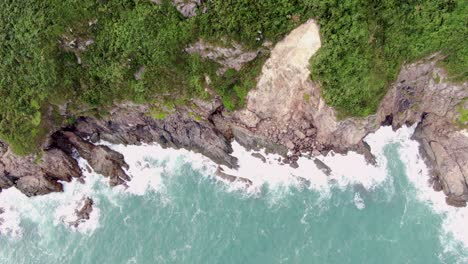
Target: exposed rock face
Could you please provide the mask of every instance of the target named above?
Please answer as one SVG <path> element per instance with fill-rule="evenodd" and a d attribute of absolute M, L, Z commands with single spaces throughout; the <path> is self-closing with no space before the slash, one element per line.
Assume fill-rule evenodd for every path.
<path fill-rule="evenodd" d="M 338 120 L 334 110 L 321 99 L 319 87 L 309 79 L 309 58 L 320 48 L 320 38 L 316 24 L 311 20 L 293 31 L 273 48 L 270 59 L 266 62 L 256 88 L 249 92 L 245 109 L 232 114 L 224 113 L 212 118 L 217 127 L 227 135 L 231 134 L 242 144 L 251 148 L 262 146 L 279 153 L 282 145 L 294 154 L 290 159 L 293 166 L 295 157 L 302 152 L 310 152 L 315 155 L 332 150 L 336 152 L 356 151 L 365 155 L 368 161 L 373 160 L 369 147 L 363 140 L 366 135 L 378 129 L 381 124 L 390 125 L 395 129 L 405 124 L 419 124 L 414 137 L 421 142 L 423 152 L 434 172 L 434 189 L 443 189 L 448 197 L 447 202 L 452 205 L 465 206 L 468 199 L 468 132 L 464 132 L 455 121 L 460 116 L 456 106 L 468 103 L 468 83 L 456 84 L 448 82 L 444 71 L 435 66 L 441 56 L 435 55 L 425 60 L 404 66 L 396 82 L 391 87 L 382 102 L 377 114 L 366 118 L 349 118 L 345 120 Z"/>
<path fill-rule="evenodd" d="M 89 165 L 93 168 L 95 172 L 110 178 L 110 185 L 114 186 L 122 184 L 130 180 L 130 177 L 126 174 L 122 168 L 128 169 L 128 165 L 125 163 L 123 155 L 112 150 L 108 146 L 95 145 L 85 141 L 74 133 L 70 132 L 64 132 L 63 135 L 69 141 L 82 157 L 88 161 Z"/>
<path fill-rule="evenodd" d="M 248 52 L 239 44 L 233 42 L 232 47 L 221 47 L 210 44 L 202 40 L 200 40 L 185 49 L 187 53 L 195 53 L 200 55 L 201 57 L 210 59 L 224 66 L 217 73 L 221 75 L 225 73 L 228 69 L 232 69 L 239 70 L 248 62 L 253 60 L 258 56 L 259 51 L 252 51 Z"/>
<path fill-rule="evenodd" d="M 203 2 L 203 0 L 173 0 L 172 2 L 176 8 L 183 16 L 188 18 L 191 17 L 196 16 L 198 8 L 202 6 Z M 164 0 L 149 0 L 153 3 L 158 4 L 162 4 Z M 207 10 L 203 9 L 202 11 L 204 12 Z"/>
<path fill-rule="evenodd" d="M 320 38 L 317 25 L 312 19 L 293 31 L 273 48 L 270 59 L 265 63 L 256 88 L 249 92 L 245 109 L 232 113 L 224 111 L 219 98 L 209 102 L 193 99 L 195 108 L 179 107 L 163 120 L 150 118 L 150 106 L 124 103 L 115 106 L 106 118 L 82 117 L 72 126 L 53 134 L 40 159 L 34 155 L 19 157 L 13 154 L 6 145 L 0 142 L 0 190 L 14 186 L 29 196 L 63 190 L 59 181 L 69 181 L 82 175 L 77 163 L 72 157 L 77 153 L 86 160 L 95 171 L 110 178 L 110 185 L 124 184 L 130 179 L 125 172 L 126 164 L 122 155 L 105 146 L 94 144 L 101 140 L 116 144 L 136 144 L 157 142 L 164 147 L 189 149 L 203 154 L 219 164 L 233 168 L 237 166 L 237 160 L 229 154 L 233 151 L 230 142 L 233 138 L 250 150 L 265 147 L 268 151 L 288 156 L 283 162 L 297 167 L 295 161 L 301 153 L 308 152 L 313 156 L 332 150 L 336 152 L 356 151 L 364 154 L 372 162 L 369 146 L 362 141 L 365 136 L 379 128 L 381 124 L 391 125 L 396 129 L 405 124 L 418 124 L 414 137 L 421 142 L 421 151 L 433 170 L 434 178 L 429 180 L 436 191 L 443 190 L 447 197 L 447 203 L 454 206 L 465 206 L 468 199 L 468 133 L 455 122 L 460 116 L 457 107 L 468 102 L 468 83 L 456 84 L 448 82 L 446 74 L 435 65 L 441 57 L 437 55 L 422 61 L 404 66 L 396 82 L 391 86 L 376 115 L 365 118 L 351 118 L 338 121 L 335 111 L 324 102 L 320 95 L 319 85 L 310 80 L 309 59 L 320 48 Z M 188 52 L 197 52 L 208 58 L 221 61 L 226 69 L 240 67 L 253 56 L 242 51 L 207 47 L 202 42 L 188 48 Z M 240 181 L 250 186 L 249 180 L 225 174 L 222 170 L 218 170 L 218 176 L 228 181 Z M 330 174 L 328 166 L 316 160 L 317 167 Z M 92 208 L 92 203 L 80 211 L 85 218 Z M 192 110 L 203 119 L 194 121 Z"/>
<path fill-rule="evenodd" d="M 201 6 L 202 6 L 203 1 L 201 0 L 173 0 L 174 4 L 179 12 L 185 17 L 192 17 L 197 15 L 197 9 Z"/>
<path fill-rule="evenodd" d="M 441 55 L 435 55 L 425 60 L 404 66 L 397 80 L 384 99 L 377 115 L 378 122 L 392 119 L 390 123 L 394 128 L 398 128 L 405 124 L 411 124 L 418 123 L 414 138 L 421 142 L 421 150 L 434 172 L 434 189 L 440 189 L 439 183 L 448 198 L 447 202 L 453 205 L 465 205 L 468 200 L 468 134 L 462 130 L 455 120 L 459 119 L 458 105 L 466 103 L 463 99 L 468 97 L 468 83 L 456 84 L 448 82 L 446 73 L 441 69 L 436 67 L 437 61 L 441 59 Z"/>
<path fill-rule="evenodd" d="M 21 157 L 14 154 L 8 150 L 0 156 L 0 189 L 5 189 L 14 186 L 28 196 L 42 195 L 52 192 L 57 192 L 63 190 L 62 184 L 57 181 L 65 181 L 69 182 L 73 178 L 77 178 L 81 176 L 81 171 L 76 161 L 71 157 L 59 149 L 53 148 L 44 151 L 40 160 L 36 155 L 32 155 Z"/>
<path fill-rule="evenodd" d="M 261 139 L 257 143 L 268 141 L 285 147 L 297 156 L 302 152 L 313 151 L 316 155 L 332 149 L 338 152 L 353 150 L 366 154 L 370 162 L 372 159 L 368 149 L 362 142 L 369 130 L 368 126 L 372 126 L 372 117 L 367 120 L 361 119 L 350 119 L 343 121 L 338 120 L 333 109 L 326 105 L 320 96 L 320 91 L 317 85 L 310 80 L 309 59 L 321 46 L 319 31 L 318 27 L 312 19 L 294 30 L 274 47 L 271 52 L 271 56 L 264 65 L 256 88 L 249 92 L 247 99 L 247 105 L 246 109 L 236 112 L 231 117 L 236 125 L 245 128 L 241 131 L 249 137 L 253 136 Z M 239 127 L 233 129 L 239 132 Z"/>
<path fill-rule="evenodd" d="M 318 159 L 314 159 L 314 162 L 317 167 L 318 168 L 322 171 L 328 176 L 332 174 L 331 173 L 332 171 L 330 167 L 320 160 Z"/>
<path fill-rule="evenodd" d="M 110 114 L 108 118 L 98 120 L 94 118 L 83 118 L 77 122 L 75 129 L 75 133 L 83 138 L 90 137 L 107 141 L 116 144 L 137 144 L 158 142 L 162 147 L 182 148 L 201 153 L 218 163 L 231 167 L 237 166 L 237 162 L 235 158 L 229 155 L 232 151 L 231 143 L 208 121 L 195 121 L 187 112 L 182 109 L 162 120 L 154 119 L 149 116 L 149 106 L 145 105 L 123 104 L 115 108 Z"/>
<path fill-rule="evenodd" d="M 251 180 L 246 178 L 234 176 L 232 175 L 226 174 L 221 167 L 218 167 L 217 171 L 216 172 L 216 176 L 220 177 L 220 178 L 230 182 L 239 182 L 243 184 L 245 188 L 247 188 L 251 186 L 253 184 Z"/>

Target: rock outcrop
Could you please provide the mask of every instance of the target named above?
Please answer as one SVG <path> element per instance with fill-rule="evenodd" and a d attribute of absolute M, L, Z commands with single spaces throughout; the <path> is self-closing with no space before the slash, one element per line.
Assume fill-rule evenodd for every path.
<path fill-rule="evenodd" d="M 203 2 L 202 0 L 173 0 L 173 2 L 179 12 L 185 17 L 192 17 L 197 15 L 197 12 L 198 8 L 202 6 Z"/>
<path fill-rule="evenodd" d="M 172 3 L 176 8 L 184 17 L 189 18 L 197 15 L 197 10 L 202 7 L 203 3 L 203 0 L 172 0 Z M 159 5 L 163 3 L 163 0 L 149 0 L 153 3 Z M 206 11 L 203 7 L 201 10 L 202 12 L 206 12 Z"/>
<path fill-rule="evenodd" d="M 443 190 L 447 196 L 447 203 L 457 206 L 465 206 L 468 199 L 468 134 L 456 120 L 460 119 L 459 107 L 468 108 L 468 83 L 451 83 L 443 70 L 437 67 L 437 62 L 444 58 L 438 54 L 429 57 L 416 63 L 405 65 L 383 100 L 377 114 L 364 118 L 349 118 L 339 121 L 334 110 L 326 104 L 320 95 L 319 85 L 310 80 L 309 59 L 320 48 L 320 38 L 317 26 L 312 19 L 294 30 L 274 47 L 269 58 L 264 66 L 256 88 L 248 93 L 246 108 L 233 114 L 224 112 L 212 117 L 214 124 L 226 135 L 230 135 L 249 148 L 264 147 L 274 152 L 285 154 L 285 147 L 291 154 L 289 158 L 293 167 L 295 158 L 305 152 L 310 152 L 312 156 L 332 150 L 336 152 L 345 152 L 351 150 L 364 154 L 369 162 L 373 161 L 369 146 L 362 140 L 366 135 L 377 130 L 382 125 L 391 125 L 395 130 L 403 125 L 419 124 L 413 137 L 421 142 L 421 150 L 433 171 L 434 178 L 430 180 L 436 190 Z"/>
<path fill-rule="evenodd" d="M 264 65 L 256 87 L 248 93 L 246 109 L 234 112 L 225 111 L 218 97 L 209 103 L 195 98 L 191 106 L 179 106 L 163 120 L 150 117 L 151 105 L 139 105 L 131 103 L 121 103 L 113 107 L 107 116 L 100 119 L 93 117 L 81 117 L 72 125 L 54 133 L 43 150 L 42 156 L 34 155 L 22 157 L 13 154 L 6 144 L 0 143 L 0 190 L 14 186 L 28 196 L 39 195 L 62 190 L 61 181 L 69 181 L 74 178 L 80 178 L 82 174 L 74 157 L 78 155 L 86 160 L 95 171 L 109 178 L 111 186 L 124 184 L 131 178 L 126 174 L 127 165 L 122 155 L 105 146 L 96 143 L 103 141 L 118 144 L 139 144 L 156 142 L 167 148 L 182 148 L 201 153 L 219 164 L 232 168 L 237 166 L 237 159 L 230 155 L 232 148 L 230 142 L 234 139 L 248 149 L 266 148 L 267 151 L 284 155 L 284 162 L 297 167 L 295 160 L 305 152 L 311 157 L 331 151 L 337 152 L 356 151 L 365 155 L 369 162 L 373 161 L 369 146 L 362 141 L 366 135 L 377 130 L 382 125 L 391 125 L 395 130 L 405 124 L 418 124 L 414 137 L 421 142 L 421 151 L 433 171 L 433 177 L 430 181 L 436 191 L 443 190 L 447 197 L 447 203 L 454 206 L 465 206 L 468 199 L 468 132 L 456 120 L 460 119 L 459 107 L 468 108 L 468 83 L 451 83 L 444 71 L 437 67 L 437 63 L 442 57 L 437 54 L 424 60 L 404 66 L 382 102 L 377 114 L 364 118 L 338 119 L 335 111 L 324 102 L 320 95 L 319 85 L 310 80 L 309 59 L 320 47 L 319 28 L 312 19 L 294 30 L 271 50 L 271 56 Z M 188 50 L 214 60 L 224 60 L 226 69 L 239 67 L 254 55 L 232 50 L 210 50 L 197 44 Z M 217 175 L 225 180 L 251 184 L 248 179 L 234 177 L 219 170 Z M 328 174 L 330 169 L 316 160 L 318 167 Z M 226 61 L 226 53 L 233 55 L 234 61 Z M 83 210 L 83 217 L 92 207 L 92 203 Z"/>
<path fill-rule="evenodd" d="M 152 143 L 157 142 L 163 147 L 182 148 L 194 151 L 203 154 L 219 164 L 225 165 L 232 168 L 237 166 L 237 160 L 230 155 L 232 148 L 229 140 L 224 137 L 208 120 L 195 121 L 193 117 L 187 109 L 178 109 L 175 113 L 168 116 L 162 120 L 150 117 L 150 107 L 147 105 L 137 105 L 129 103 L 117 106 L 110 112 L 108 117 L 103 119 L 99 119 L 87 117 L 79 119 L 74 127 L 74 132 L 82 138 L 89 138 L 94 141 L 103 140 L 115 144 L 131 144 Z"/>
<path fill-rule="evenodd" d="M 44 150 L 43 154 L 31 155 L 23 157 L 15 155 L 9 149 L 0 156 L 0 189 L 5 189 L 14 186 L 28 196 L 42 195 L 52 192 L 58 192 L 63 190 L 62 184 L 58 181 L 64 181 L 68 182 L 75 178 L 81 177 L 81 171 L 75 159 L 65 153 L 59 149 L 53 148 L 52 149 Z"/>
<path fill-rule="evenodd" d="M 254 143 L 270 149 L 274 152 L 292 152 L 292 161 L 304 152 L 311 152 L 315 155 L 327 152 L 332 149 L 336 152 L 344 152 L 352 150 L 365 154 L 369 161 L 373 161 L 368 148 L 362 141 L 369 131 L 376 127 L 372 121 L 373 117 L 366 119 L 349 119 L 342 121 L 338 120 L 334 111 L 331 107 L 327 106 L 321 97 L 318 85 L 312 82 L 310 78 L 309 61 L 311 57 L 321 47 L 319 29 L 313 19 L 309 21 L 295 29 L 272 49 L 270 57 L 264 65 L 256 88 L 250 91 L 247 97 L 247 104 L 246 108 L 233 114 L 224 113 L 223 117 L 214 119 L 216 126 L 225 127 L 229 125 L 238 140 L 245 145 L 252 145 L 245 142 L 256 138 Z M 222 124 L 226 119 L 230 120 L 230 125 Z"/>
<path fill-rule="evenodd" d="M 89 197 L 85 197 L 82 202 L 76 210 L 75 208 L 75 212 L 74 217 L 75 215 L 76 219 L 68 223 L 70 226 L 76 228 L 81 224 L 86 221 L 90 219 L 90 216 L 93 210 L 94 201 Z"/>
<path fill-rule="evenodd" d="M 4 219 L 2 217 L 3 212 L 4 214 L 4 209 L 2 208 L 0 208 L 0 228 L 1 226 L 4 222 Z M 1 236 L 1 232 L 0 234 Z"/>
<path fill-rule="evenodd" d="M 468 83 L 450 83 L 444 70 L 437 67 L 437 62 L 442 59 L 442 55 L 436 54 L 424 60 L 403 67 L 396 81 L 383 100 L 377 116 L 377 122 L 390 124 L 396 129 L 405 124 L 410 125 L 418 123 L 414 138 L 420 141 L 422 153 L 426 158 L 433 171 L 433 182 L 435 190 L 443 190 L 448 197 L 447 202 L 453 205 L 465 206 L 468 199 L 468 134 L 457 121 L 461 117 L 457 107 L 468 108 L 468 103 L 465 98 L 468 98 Z"/>
<path fill-rule="evenodd" d="M 253 51 L 247 51 L 239 44 L 234 42 L 230 45 L 233 47 L 224 47 L 213 45 L 202 40 L 200 40 L 186 48 L 185 51 L 191 54 L 198 54 L 202 57 L 212 60 L 218 63 L 223 66 L 218 71 L 218 75 L 222 75 L 229 69 L 234 69 L 238 71 L 247 63 L 255 59 L 261 50 Z"/>
<path fill-rule="evenodd" d="M 225 173 L 221 167 L 218 167 L 215 175 L 222 179 L 232 183 L 239 183 L 243 184 L 243 187 L 247 188 L 251 186 L 254 183 L 249 179 L 235 176 Z"/>

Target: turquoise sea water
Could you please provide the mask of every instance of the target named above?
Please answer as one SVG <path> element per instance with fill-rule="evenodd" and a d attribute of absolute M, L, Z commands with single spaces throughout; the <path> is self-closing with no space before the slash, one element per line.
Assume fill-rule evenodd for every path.
<path fill-rule="evenodd" d="M 387 159 L 388 178 L 372 190 L 367 190 L 361 186 L 350 184 L 344 188 L 332 187 L 328 193 L 295 185 L 274 187 L 263 184 L 259 192 L 254 194 L 241 190 L 232 190 L 224 183 L 207 176 L 205 171 L 193 167 L 187 159 L 178 159 L 170 171 L 164 170 L 157 188 L 149 189 L 140 195 L 113 191 L 101 180 L 94 181 L 90 187 L 99 212 L 99 224 L 92 231 L 83 233 L 71 230 L 64 225 L 56 223 L 53 217 L 60 195 L 48 204 L 45 199 L 33 203 L 30 211 L 21 213 L 21 236 L 14 238 L 4 235 L 0 237 L 0 263 L 238 263 L 466 263 L 468 254 L 460 242 L 454 241 L 452 237 L 442 235 L 444 215 L 434 212 L 430 205 L 416 198 L 416 188 L 407 177 L 404 164 L 399 155 L 399 144 L 393 143 L 385 146 L 384 155 Z M 165 167 L 165 162 L 154 157 L 146 157 L 146 162 L 154 167 Z"/>

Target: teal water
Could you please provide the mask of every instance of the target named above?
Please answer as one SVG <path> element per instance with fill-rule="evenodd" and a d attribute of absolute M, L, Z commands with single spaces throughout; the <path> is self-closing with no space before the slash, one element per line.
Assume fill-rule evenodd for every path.
<path fill-rule="evenodd" d="M 0 236 L 0 263 L 235 263 L 454 263 L 465 263 L 467 254 L 459 243 L 452 250 L 446 251 L 446 241 L 440 237 L 444 217 L 434 212 L 428 204 L 416 199 L 416 190 L 408 179 L 403 162 L 399 157 L 398 144 L 391 144 L 385 147 L 389 177 L 373 190 L 368 191 L 358 185 L 332 189 L 330 193 L 325 194 L 306 188 L 291 186 L 271 188 L 264 184 L 259 194 L 248 194 L 241 190 L 230 190 L 225 184 L 205 175 L 186 161 L 180 159 L 174 169 L 163 173 L 161 188 L 149 190 L 143 195 L 115 194 L 102 182 L 97 182 L 92 186 L 100 212 L 99 225 L 93 232 L 86 234 L 69 230 L 63 225 L 54 225 L 52 217 L 45 217 L 40 222 L 26 218 L 21 219 L 22 236 L 16 239 Z M 355 201 L 358 195 L 366 205 L 359 209 Z M 160 160 L 148 158 L 153 166 L 162 166 Z M 40 213 L 45 215 L 52 214 L 45 206 Z"/>

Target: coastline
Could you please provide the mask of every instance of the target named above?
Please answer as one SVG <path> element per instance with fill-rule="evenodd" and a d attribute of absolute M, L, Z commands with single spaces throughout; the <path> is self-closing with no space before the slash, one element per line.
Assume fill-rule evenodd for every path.
<path fill-rule="evenodd" d="M 245 109 L 233 112 L 225 110 L 219 97 L 209 101 L 193 100 L 193 106 L 177 106 L 174 112 L 163 119 L 154 119 L 149 115 L 151 106 L 122 103 L 115 106 L 106 117 L 99 119 L 92 117 L 81 117 L 72 125 L 59 130 L 50 135 L 40 155 L 17 156 L 4 144 L 0 145 L 0 190 L 15 187 L 28 196 L 35 196 L 64 190 L 60 181 L 69 182 L 74 178 L 81 179 L 83 174 L 76 161 L 78 156 L 88 161 L 90 167 L 98 173 L 110 178 L 111 186 L 124 185 L 131 179 L 124 170 L 128 167 L 121 154 L 96 142 L 104 141 L 114 144 L 135 145 L 157 143 L 164 148 L 187 149 L 204 155 L 218 164 L 231 168 L 237 168 L 237 159 L 231 155 L 233 150 L 230 142 L 236 141 L 248 150 L 265 148 L 267 152 L 280 154 L 283 158 L 282 162 L 297 168 L 297 160 L 306 153 L 310 158 L 329 153 L 345 153 L 352 151 L 362 154 L 370 164 L 375 162 L 368 146 L 363 140 L 367 135 L 376 131 L 382 125 L 391 125 L 394 130 L 405 125 L 418 124 L 414 137 L 422 146 L 420 151 L 432 170 L 432 178 L 428 179 L 437 191 L 443 190 L 447 197 L 447 203 L 454 206 L 465 206 L 468 199 L 468 150 L 468 138 L 455 121 L 458 115 L 457 106 L 467 102 L 463 99 L 468 97 L 468 83 L 448 83 L 446 73 L 436 65 L 441 56 L 436 54 L 417 62 L 403 66 L 398 78 L 390 88 L 376 114 L 365 118 L 350 118 L 339 120 L 334 110 L 325 104 L 320 96 L 319 84 L 312 82 L 309 77 L 308 60 L 320 46 L 320 38 L 317 25 L 311 20 L 289 34 L 273 48 L 271 57 L 265 64 L 257 86 L 248 95 Z"/>

